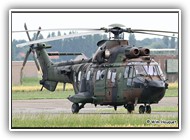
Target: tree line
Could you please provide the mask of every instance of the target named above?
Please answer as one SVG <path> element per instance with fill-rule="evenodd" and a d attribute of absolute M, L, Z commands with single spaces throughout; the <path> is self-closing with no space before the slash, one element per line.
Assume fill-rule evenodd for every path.
<path fill-rule="evenodd" d="M 89 58 L 91 58 L 93 53 L 97 50 L 97 42 L 103 39 L 108 39 L 108 35 L 86 35 L 88 36 L 84 36 L 59 40 L 47 42 L 47 44 L 54 46 L 46 51 L 51 52 L 80 52 L 84 54 Z M 132 32 L 129 36 L 128 41 L 129 41 L 129 45 L 133 46 L 142 47 L 152 48 L 156 49 L 167 48 L 178 48 L 178 42 L 174 37 L 168 38 L 170 37 L 156 38 L 146 38 L 142 40 L 136 40 L 135 36 Z M 22 43 L 26 42 L 26 40 L 19 40 L 13 39 L 12 44 L 12 61 L 23 61 L 26 53 L 29 48 L 27 46 L 22 48 L 17 48 L 16 45 Z M 54 32 L 49 33 L 47 37 L 44 37 L 41 33 L 38 38 L 38 39 L 51 38 L 49 37 L 61 36 L 61 32 L 60 31 L 56 32 L 58 33 Z M 60 56 L 58 61 L 66 61 L 72 59 L 73 59 L 77 56 Z M 32 39 L 36 38 L 36 33 L 34 33 Z M 33 60 L 32 56 L 29 56 L 28 60 Z M 72 31 L 67 34 L 71 34 L 76 33 Z M 63 34 L 66 35 L 66 33 Z"/>
<path fill-rule="evenodd" d="M 176 37 L 169 37 L 165 36 L 162 38 L 155 38 L 149 39 L 151 38 L 146 38 L 142 40 L 136 40 L 135 35 L 136 34 L 131 33 L 129 36 L 129 44 L 132 46 L 136 46 L 147 47 L 153 49 L 173 49 L 178 48 L 178 40 L 174 38 Z"/>

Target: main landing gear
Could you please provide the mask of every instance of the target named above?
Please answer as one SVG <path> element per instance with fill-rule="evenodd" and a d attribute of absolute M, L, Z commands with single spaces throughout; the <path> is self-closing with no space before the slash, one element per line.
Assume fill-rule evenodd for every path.
<path fill-rule="evenodd" d="M 143 105 L 145 106 L 141 105 L 139 107 L 139 114 L 144 114 L 146 112 L 148 114 L 152 113 L 151 112 L 151 106 L 149 105 Z"/>
<path fill-rule="evenodd" d="M 77 114 L 81 108 L 84 108 L 85 103 L 83 103 L 80 105 L 77 103 L 73 103 L 72 107 L 71 110 L 72 108 L 72 113 L 75 114 Z"/>
<path fill-rule="evenodd" d="M 145 113 L 150 114 L 151 112 L 151 106 L 149 105 L 144 104 L 146 105 L 140 105 L 139 108 L 139 114 L 144 114 Z M 134 112 L 134 107 L 135 109 L 134 104 L 128 104 L 124 105 L 124 106 L 130 114 L 131 113 L 132 113 L 133 110 Z"/>

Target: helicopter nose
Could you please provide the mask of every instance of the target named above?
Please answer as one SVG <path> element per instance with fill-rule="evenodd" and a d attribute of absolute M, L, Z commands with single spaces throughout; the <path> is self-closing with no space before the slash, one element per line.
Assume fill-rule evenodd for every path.
<path fill-rule="evenodd" d="M 167 84 L 163 81 L 151 80 L 152 81 L 145 80 L 145 84 L 144 82 L 145 87 L 142 93 L 141 99 L 145 102 L 150 103 L 156 103 L 160 101 L 164 96 Z"/>
<path fill-rule="evenodd" d="M 150 80 L 145 80 L 145 85 L 147 85 L 147 87 L 158 88 L 165 88 L 166 87 L 165 82 L 161 81 L 154 80 L 148 81 Z"/>

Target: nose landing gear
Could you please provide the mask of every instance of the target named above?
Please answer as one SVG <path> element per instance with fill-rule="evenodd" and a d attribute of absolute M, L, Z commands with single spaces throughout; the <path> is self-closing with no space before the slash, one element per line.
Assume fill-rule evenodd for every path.
<path fill-rule="evenodd" d="M 77 114 L 81 108 L 84 108 L 85 103 L 83 103 L 80 105 L 77 103 L 73 103 L 72 108 L 71 109 L 73 114 Z"/>
<path fill-rule="evenodd" d="M 130 114 L 131 113 L 132 113 L 133 110 L 134 112 L 134 104 L 125 104 L 124 106 Z"/>

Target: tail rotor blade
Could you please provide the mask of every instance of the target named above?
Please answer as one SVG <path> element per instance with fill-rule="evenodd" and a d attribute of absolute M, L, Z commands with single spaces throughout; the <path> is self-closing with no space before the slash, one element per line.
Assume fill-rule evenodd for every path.
<path fill-rule="evenodd" d="M 33 55 L 33 58 L 35 62 L 36 66 L 39 72 L 40 68 L 40 67 L 36 58 L 34 48 L 34 44 L 30 44 L 30 46 L 28 47 L 30 47 L 26 54 L 25 58 L 24 59 L 22 67 L 20 73 L 20 81 L 22 85 L 23 71 L 23 70 L 26 64 L 28 57 L 32 51 Z M 29 34 L 26 23 L 24 25 L 25 31 L 28 37 L 29 41 L 32 41 L 29 35 Z M 35 40 L 37 39 L 40 33 L 41 27 L 39 27 L 39 29 L 36 35 Z"/>
<path fill-rule="evenodd" d="M 36 40 L 37 40 L 40 33 L 41 27 L 39 27 L 39 29 L 36 35 L 35 41 Z"/>
<path fill-rule="evenodd" d="M 24 67 L 27 61 L 28 57 L 31 52 L 31 49 L 28 50 L 30 51 L 27 51 L 26 55 L 23 62 L 23 66 L 21 67 Z"/>
<path fill-rule="evenodd" d="M 22 86 L 23 80 L 23 68 L 22 66 L 20 73 L 20 82 Z"/>
<path fill-rule="evenodd" d="M 40 71 L 40 67 L 36 58 L 34 50 L 33 52 L 32 50 L 33 54 L 33 58 L 35 62 L 36 66 L 38 70 L 39 71 Z"/>
<path fill-rule="evenodd" d="M 20 73 L 20 82 L 22 86 L 23 73 L 23 70 L 27 61 L 29 54 L 30 56 L 31 50 L 30 48 L 27 52 L 25 57 L 23 63 Z"/>

